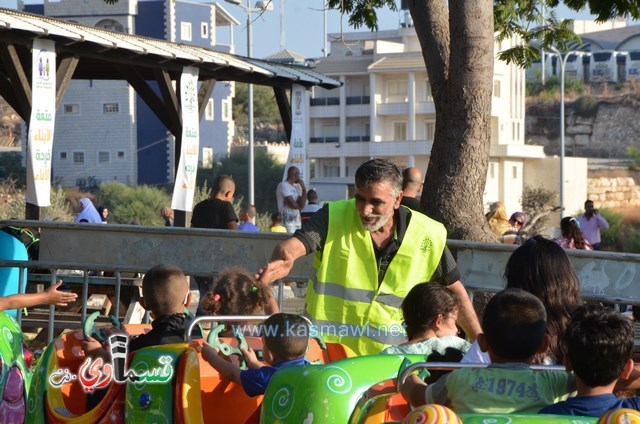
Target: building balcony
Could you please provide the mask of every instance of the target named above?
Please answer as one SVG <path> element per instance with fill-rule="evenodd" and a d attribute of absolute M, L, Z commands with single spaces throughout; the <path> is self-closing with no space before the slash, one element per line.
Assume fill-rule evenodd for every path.
<path fill-rule="evenodd" d="M 307 157 L 312 158 L 367 157 L 386 157 L 416 155 L 427 155 L 431 153 L 432 141 L 421 140 L 411 141 L 406 140 L 400 141 L 371 142 L 362 140 L 363 141 L 348 141 L 344 143 L 334 142 L 327 142 L 321 143 L 312 141 L 307 148 Z"/>

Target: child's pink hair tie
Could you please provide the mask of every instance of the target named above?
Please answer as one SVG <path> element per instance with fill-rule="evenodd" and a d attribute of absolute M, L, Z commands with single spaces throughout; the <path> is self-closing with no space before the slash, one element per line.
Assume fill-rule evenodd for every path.
<path fill-rule="evenodd" d="M 214 301 L 219 301 L 220 299 L 220 294 L 216 294 L 215 296 L 214 294 Z"/>

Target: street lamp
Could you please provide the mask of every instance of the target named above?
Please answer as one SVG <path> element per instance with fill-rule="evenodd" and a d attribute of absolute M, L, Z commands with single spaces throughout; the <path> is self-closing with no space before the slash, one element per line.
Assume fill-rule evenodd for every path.
<path fill-rule="evenodd" d="M 254 198 L 254 126 L 253 119 L 254 115 L 253 104 L 253 84 L 248 84 L 248 126 L 249 144 L 248 165 L 249 169 L 248 176 L 248 202 L 255 205 Z M 252 58 L 252 20 L 251 16 L 253 12 L 261 12 L 274 10 L 272 1 L 257 1 L 254 7 L 250 7 L 250 0 L 246 0 L 246 6 L 242 4 L 242 0 L 224 0 L 227 2 L 240 7 L 247 13 L 247 57 Z"/>
<path fill-rule="evenodd" d="M 581 57 L 589 54 L 587 53 L 573 50 L 566 53 L 564 57 L 562 55 L 560 51 L 554 46 L 548 46 L 554 53 L 552 54 L 557 57 L 560 64 L 560 135 L 560 187 L 559 191 L 561 211 L 561 218 L 565 216 L 564 187 L 564 168 L 565 146 L 565 110 L 564 103 L 565 81 L 565 67 L 567 60 L 572 54 Z"/>

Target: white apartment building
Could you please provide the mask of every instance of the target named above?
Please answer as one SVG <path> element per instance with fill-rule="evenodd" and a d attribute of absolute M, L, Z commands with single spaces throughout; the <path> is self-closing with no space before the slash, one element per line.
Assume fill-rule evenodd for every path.
<path fill-rule="evenodd" d="M 435 130 L 435 110 L 428 77 L 418 39 L 413 28 L 403 27 L 396 30 L 334 34 L 330 34 L 331 55 L 317 60 L 315 70 L 343 82 L 343 86 L 332 91 L 314 87 L 311 97 L 309 139 L 307 156 L 311 164 L 311 185 L 317 187 L 322 201 L 344 197 L 346 184 L 353 184 L 353 178 L 358 165 L 371 158 L 381 157 L 391 160 L 400 167 L 417 166 L 426 171 Z M 495 59 L 494 67 L 493 96 L 491 115 L 491 136 L 490 161 L 484 198 L 485 205 L 499 200 L 504 202 L 508 211 L 521 210 L 521 196 L 525 184 L 538 187 L 536 179 L 546 162 L 542 146 L 526 144 L 524 131 L 525 107 L 525 70 Z M 555 179 L 549 175 L 560 175 L 558 170 L 546 170 L 547 188 L 559 191 L 559 177 Z M 508 41 L 495 44 L 495 53 L 513 46 Z M 586 188 L 577 194 L 583 203 L 586 192 Z M 583 171 L 574 170 L 573 176 Z"/>

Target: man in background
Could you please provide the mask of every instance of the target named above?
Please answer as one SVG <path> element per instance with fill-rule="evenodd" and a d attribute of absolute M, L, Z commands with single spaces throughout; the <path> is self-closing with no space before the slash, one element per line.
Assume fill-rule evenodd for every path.
<path fill-rule="evenodd" d="M 594 208 L 594 202 L 591 200 L 586 200 L 584 207 L 586 212 L 577 218 L 581 231 L 593 248 L 595 250 L 601 250 L 601 238 L 600 229 L 609 229 L 609 224 L 605 218 L 600 215 L 597 209 Z"/>
<path fill-rule="evenodd" d="M 420 199 L 417 194 L 423 190 L 423 175 L 419 168 L 414 167 L 410 167 L 403 170 L 402 174 L 403 180 L 402 188 L 403 194 L 401 205 L 408 207 L 413 210 L 421 211 L 420 204 Z"/>
<path fill-rule="evenodd" d="M 301 228 L 301 219 L 300 210 L 305 206 L 307 199 L 307 194 L 304 182 L 301 178 L 300 170 L 296 166 L 291 166 L 287 171 L 287 179 L 278 184 L 276 192 L 278 210 L 281 214 L 282 218 L 282 222 L 287 231 L 291 233 Z"/>

